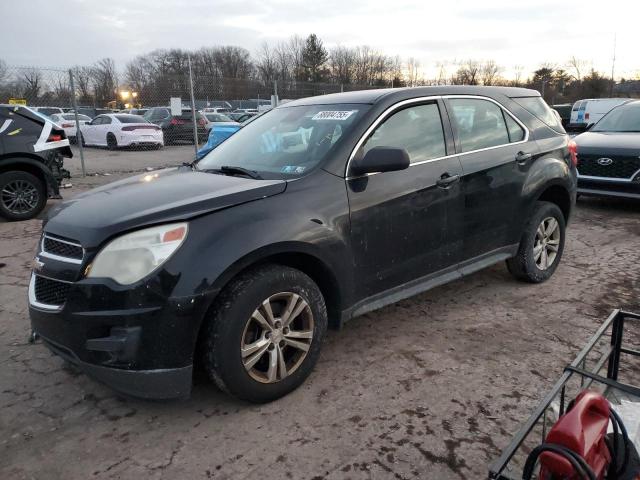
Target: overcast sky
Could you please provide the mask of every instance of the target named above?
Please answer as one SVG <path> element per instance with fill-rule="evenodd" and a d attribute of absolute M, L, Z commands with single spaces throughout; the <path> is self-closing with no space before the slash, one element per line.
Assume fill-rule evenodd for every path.
<path fill-rule="evenodd" d="M 0 32 L 0 58 L 13 65 L 68 66 L 79 64 L 90 64 L 102 57 L 113 57 L 121 70 L 133 56 L 161 48 L 196 49 L 200 47 L 226 44 L 242 46 L 254 53 L 263 41 L 276 42 L 295 34 L 305 36 L 313 31 L 330 47 L 339 44 L 347 46 L 368 45 L 388 54 L 419 58 L 426 77 L 434 76 L 437 63 L 469 59 L 493 59 L 505 68 L 503 75 L 512 78 L 515 65 L 524 65 L 525 76 L 545 61 L 563 66 L 572 55 L 591 63 L 597 69 L 610 75 L 614 38 L 617 31 L 616 77 L 634 77 L 640 73 L 640 42 L 638 38 L 638 19 L 640 15 L 640 0 L 604 1 L 583 0 L 579 2 L 536 0 L 525 2 L 498 0 L 475 1 L 375 0 L 26 0 L 20 1 L 0 0 L 0 16 L 3 20 Z"/>

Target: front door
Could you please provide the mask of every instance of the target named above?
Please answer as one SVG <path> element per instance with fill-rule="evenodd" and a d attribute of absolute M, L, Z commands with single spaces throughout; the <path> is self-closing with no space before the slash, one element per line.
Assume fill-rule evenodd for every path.
<path fill-rule="evenodd" d="M 451 138 L 448 121 L 443 128 L 442 104 L 435 101 L 407 105 L 391 113 L 376 127 L 357 152 L 357 156 L 364 155 L 369 149 L 380 146 L 405 148 L 409 153 L 411 164 L 406 170 L 374 174 L 355 178 L 347 177 L 347 188 L 350 206 L 352 248 L 358 281 L 355 294 L 362 299 L 452 266 L 452 253 L 456 239 L 451 237 L 450 232 L 454 231 L 462 213 L 463 200 L 460 191 L 461 167 L 457 156 L 447 156 Z"/>

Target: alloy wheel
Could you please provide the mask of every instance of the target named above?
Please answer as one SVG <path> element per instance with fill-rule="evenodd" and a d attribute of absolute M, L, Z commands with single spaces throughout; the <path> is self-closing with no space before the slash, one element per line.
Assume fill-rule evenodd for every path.
<path fill-rule="evenodd" d="M 241 354 L 243 364 L 248 374 L 255 380 L 262 383 L 276 383 L 291 375 L 305 360 L 313 339 L 314 325 L 314 318 L 310 307 L 306 300 L 296 293 L 288 292 L 282 292 L 272 295 L 263 301 L 254 311 L 245 326 L 241 341 Z"/>
<path fill-rule="evenodd" d="M 1 195 L 1 200 L 6 209 L 13 214 L 24 214 L 29 212 L 37 207 L 39 199 L 39 193 L 37 187 L 30 182 L 25 180 L 17 179 L 6 184 L 2 190 Z"/>
<path fill-rule="evenodd" d="M 559 251 L 561 232 L 558 221 L 553 217 L 546 217 L 540 224 L 537 230 L 533 248 L 534 260 L 537 267 L 541 270 L 546 270 L 554 264 Z"/>

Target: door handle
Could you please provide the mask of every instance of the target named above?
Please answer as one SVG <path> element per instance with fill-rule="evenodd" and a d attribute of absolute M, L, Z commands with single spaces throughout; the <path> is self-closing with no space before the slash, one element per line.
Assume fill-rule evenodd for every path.
<path fill-rule="evenodd" d="M 522 151 L 521 151 L 517 153 L 515 158 L 517 162 L 518 163 L 522 165 L 529 161 L 532 157 L 532 153 L 526 153 Z"/>
<path fill-rule="evenodd" d="M 436 181 L 436 185 L 441 188 L 447 188 L 460 179 L 459 175 L 450 175 L 449 173 L 445 173 L 441 175 L 440 179 Z"/>

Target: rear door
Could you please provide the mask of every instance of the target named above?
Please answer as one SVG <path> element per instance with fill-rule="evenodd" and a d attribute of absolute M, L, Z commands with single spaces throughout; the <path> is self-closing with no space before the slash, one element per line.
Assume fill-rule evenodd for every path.
<path fill-rule="evenodd" d="M 409 154 L 411 163 L 409 169 L 351 178 L 347 176 L 347 189 L 350 207 L 352 245 L 358 282 L 356 295 L 362 299 L 452 266 L 456 240 L 452 232 L 460 230 L 455 226 L 460 220 L 463 206 L 459 178 L 462 173 L 458 156 L 447 156 L 454 151 L 448 119 L 442 117 L 443 105 L 439 100 L 427 100 L 421 102 L 400 106 L 395 110 L 386 112 L 377 120 L 377 124 L 362 140 L 355 156 L 364 155 L 369 149 L 380 146 L 405 148 Z M 451 181 L 437 185 L 445 177 L 451 177 Z"/>
<path fill-rule="evenodd" d="M 91 122 L 87 123 L 82 129 L 85 143 L 90 144 L 96 144 L 98 136 L 98 133 L 104 117 L 100 116 L 94 118 Z"/>
<path fill-rule="evenodd" d="M 520 122 L 497 102 L 483 97 L 450 96 L 445 100 L 451 121 L 462 168 L 462 190 L 464 198 L 464 211 L 461 235 L 463 239 L 462 247 L 457 253 L 460 262 L 471 261 L 513 243 L 513 224 L 527 171 L 537 150 L 536 142 L 527 142 L 527 131 Z"/>

